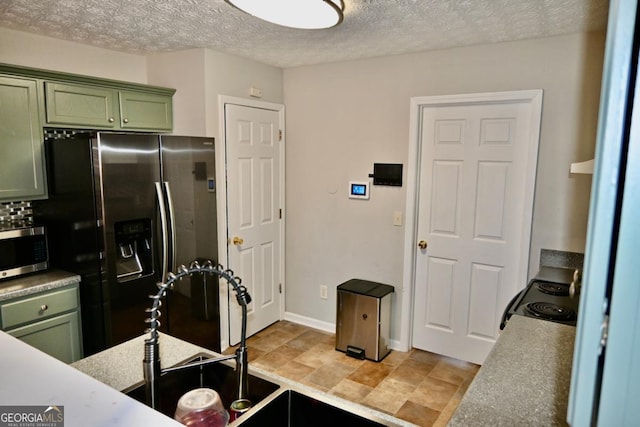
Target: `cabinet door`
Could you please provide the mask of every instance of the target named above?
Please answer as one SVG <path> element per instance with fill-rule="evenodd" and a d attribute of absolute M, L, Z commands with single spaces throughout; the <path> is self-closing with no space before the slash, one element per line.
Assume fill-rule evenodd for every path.
<path fill-rule="evenodd" d="M 0 324 L 5 329 L 23 324 L 30 323 L 77 309 L 79 305 L 79 293 L 78 284 L 64 289 L 54 290 L 40 293 L 30 297 L 3 302 L 0 306 Z"/>
<path fill-rule="evenodd" d="M 0 200 L 4 201 L 37 199 L 46 197 L 46 189 L 44 167 L 44 145 L 38 110 L 37 89 L 37 84 L 34 80 L 0 76 Z"/>
<path fill-rule="evenodd" d="M 45 82 L 46 110 L 46 120 L 48 124 L 60 124 L 89 127 L 112 128 L 117 127 L 118 121 L 116 98 L 117 92 L 110 89 L 61 83 Z"/>
<path fill-rule="evenodd" d="M 172 120 L 172 98 L 169 96 L 129 91 L 120 91 L 119 95 L 120 103 L 121 121 L 120 126 L 124 129 L 165 130 L 171 130 L 173 125 Z"/>
<path fill-rule="evenodd" d="M 7 331 L 7 333 L 48 354 L 66 363 L 71 363 L 82 358 L 82 354 L 80 336 L 79 313 L 76 311 Z"/>

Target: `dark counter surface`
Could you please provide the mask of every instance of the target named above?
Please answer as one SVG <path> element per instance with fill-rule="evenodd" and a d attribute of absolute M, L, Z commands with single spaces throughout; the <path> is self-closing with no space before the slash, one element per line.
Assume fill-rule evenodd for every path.
<path fill-rule="evenodd" d="M 546 281 L 550 282 L 559 283 L 569 284 L 572 282 L 575 269 L 555 267 L 542 266 L 539 270 L 534 278 L 536 280 Z"/>

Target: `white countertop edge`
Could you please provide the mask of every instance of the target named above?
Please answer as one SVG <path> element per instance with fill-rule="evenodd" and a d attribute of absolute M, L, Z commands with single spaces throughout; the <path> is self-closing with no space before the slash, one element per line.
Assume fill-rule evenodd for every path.
<path fill-rule="evenodd" d="M 0 332 L 0 365 L 2 369 L 2 381 L 3 385 L 0 389 L 0 400 L 3 406 L 20 405 L 55 405 L 64 407 L 64 427 L 89 426 L 140 426 L 144 425 L 165 426 L 181 426 L 178 422 L 160 413 L 52 357 L 3 332 Z"/>

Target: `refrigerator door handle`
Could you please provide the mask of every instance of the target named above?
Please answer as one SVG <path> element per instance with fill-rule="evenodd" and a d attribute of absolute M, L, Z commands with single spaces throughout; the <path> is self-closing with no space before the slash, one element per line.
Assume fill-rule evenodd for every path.
<path fill-rule="evenodd" d="M 166 284 L 168 271 L 168 254 L 169 250 L 168 245 L 168 230 L 167 213 L 164 195 L 161 183 L 159 182 L 155 182 L 155 187 L 161 224 L 161 233 L 162 237 L 161 248 L 161 282 Z"/>
<path fill-rule="evenodd" d="M 167 209 L 168 214 L 169 232 L 170 244 L 169 257 L 169 261 L 168 268 L 172 271 L 176 271 L 176 241 L 175 218 L 175 214 L 172 195 L 169 183 L 165 181 L 163 184 L 165 192 L 168 211 Z"/>

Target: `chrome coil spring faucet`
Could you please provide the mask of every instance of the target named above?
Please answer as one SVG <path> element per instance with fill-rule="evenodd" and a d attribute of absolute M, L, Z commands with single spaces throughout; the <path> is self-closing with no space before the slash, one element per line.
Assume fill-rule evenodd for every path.
<path fill-rule="evenodd" d="M 235 359 L 238 387 L 237 399 L 247 399 L 248 379 L 248 360 L 246 343 L 247 307 L 251 300 L 246 288 L 241 285 L 241 279 L 235 276 L 232 270 L 226 269 L 221 265 L 214 265 L 211 261 L 207 261 L 201 266 L 197 261 L 193 261 L 188 268 L 183 265 L 178 268 L 177 274 L 169 273 L 166 283 L 158 283 L 159 290 L 157 294 L 148 296 L 152 299 L 152 307 L 146 310 L 150 317 L 146 321 L 150 325 L 146 331 L 150 334 L 149 338 L 145 339 L 143 367 L 147 404 L 156 410 L 160 405 L 159 386 L 159 378 L 163 373 L 227 360 Z M 162 369 L 160 365 L 159 344 L 159 332 L 158 334 L 161 300 L 166 294 L 167 289 L 172 288 L 174 283 L 186 276 L 205 273 L 217 275 L 225 279 L 232 287 L 236 294 L 236 298 L 242 310 L 241 337 L 240 344 L 234 355 L 224 356 L 174 367 Z"/>

